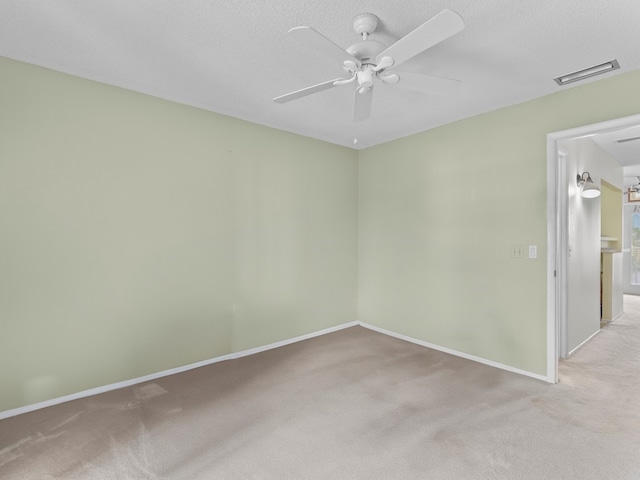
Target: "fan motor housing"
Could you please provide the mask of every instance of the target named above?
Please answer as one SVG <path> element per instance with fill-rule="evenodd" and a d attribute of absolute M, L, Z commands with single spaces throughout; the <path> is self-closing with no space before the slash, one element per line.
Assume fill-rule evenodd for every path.
<path fill-rule="evenodd" d="M 351 55 L 358 59 L 362 64 L 373 64 L 377 56 L 387 48 L 387 46 L 376 40 L 365 40 L 356 43 L 347 48 L 346 51 Z"/>

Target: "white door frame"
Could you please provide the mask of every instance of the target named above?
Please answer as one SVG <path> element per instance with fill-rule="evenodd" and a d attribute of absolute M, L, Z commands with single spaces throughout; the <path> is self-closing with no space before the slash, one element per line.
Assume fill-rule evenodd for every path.
<path fill-rule="evenodd" d="M 567 173 L 565 157 L 559 150 L 558 145 L 560 141 L 578 138 L 640 125 L 640 114 L 550 133 L 547 136 L 547 327 L 547 381 L 554 383 L 558 383 L 558 361 L 560 354 L 566 355 L 567 333 L 567 297 L 568 287 L 567 283 L 568 265 L 568 187 L 567 178 L 571 176 Z"/>

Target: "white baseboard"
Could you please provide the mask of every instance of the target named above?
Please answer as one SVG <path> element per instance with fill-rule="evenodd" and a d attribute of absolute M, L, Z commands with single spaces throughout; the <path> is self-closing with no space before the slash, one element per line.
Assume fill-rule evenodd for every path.
<path fill-rule="evenodd" d="M 624 311 L 621 311 L 616 315 L 609 321 L 606 322 L 609 323 L 614 321 L 621 317 L 624 313 Z"/>
<path fill-rule="evenodd" d="M 309 339 L 356 326 L 361 326 L 370 330 L 419 345 L 456 356 L 504 370 L 552 383 L 547 377 L 505 365 L 499 363 L 420 340 L 371 325 L 363 322 L 353 321 L 318 331 L 277 342 L 262 346 L 220 356 L 210 359 L 170 369 L 136 378 L 94 388 L 68 395 L 21 407 L 0 412 L 0 420 L 36 410 L 130 386 L 138 384 L 220 362 L 240 358 Z M 572 354 L 592 337 L 571 352 Z"/>
<path fill-rule="evenodd" d="M 530 377 L 550 383 L 555 383 L 545 376 L 519 369 L 486 359 L 437 345 L 400 334 L 364 323 L 360 322 L 360 326 L 380 333 L 428 348 L 487 365 L 493 367 Z"/>
<path fill-rule="evenodd" d="M 358 326 L 360 322 L 356 321 L 353 321 L 318 331 L 277 342 L 263 346 L 258 347 L 231 354 L 232 358 L 239 358 L 269 350 L 290 344 L 313 338 L 348 328 Z"/>
<path fill-rule="evenodd" d="M 210 359 L 174 368 L 136 378 L 94 388 L 17 408 L 0 412 L 0 420 L 74 400 L 91 396 L 149 381 L 201 367 L 228 360 L 236 359 L 316 337 L 359 325 L 359 322 L 354 321 L 332 327 L 270 344 L 238 352 L 227 354 Z"/>
<path fill-rule="evenodd" d="M 594 337 L 598 334 L 599 334 L 601 330 L 599 327 L 599 329 L 595 331 L 595 332 L 579 345 L 572 350 L 568 353 L 567 358 L 568 358 L 576 352 L 582 347 L 586 344 Z"/>

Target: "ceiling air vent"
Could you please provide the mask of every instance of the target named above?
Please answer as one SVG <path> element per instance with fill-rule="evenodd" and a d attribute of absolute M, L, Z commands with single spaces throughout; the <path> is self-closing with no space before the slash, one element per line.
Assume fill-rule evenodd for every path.
<path fill-rule="evenodd" d="M 557 84 L 561 86 L 578 81 L 580 81 L 593 76 L 606 73 L 620 68 L 618 61 L 615 59 L 610 61 L 571 73 L 560 76 L 554 79 Z"/>

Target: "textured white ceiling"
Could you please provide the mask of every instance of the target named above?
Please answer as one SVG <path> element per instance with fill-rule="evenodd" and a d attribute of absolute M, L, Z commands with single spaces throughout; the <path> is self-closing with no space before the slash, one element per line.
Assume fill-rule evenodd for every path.
<path fill-rule="evenodd" d="M 359 149 L 423 131 L 446 123 L 569 88 L 557 86 L 552 78 L 616 58 L 622 69 L 604 76 L 640 69 L 640 0 L 431 0 L 367 0 L 263 0 L 192 0 L 180 2 L 163 0 L 0 0 L 0 55 L 228 115 L 352 148 L 357 136 Z M 352 19 L 359 13 L 372 12 L 382 20 L 372 38 L 390 45 L 447 7 L 462 15 L 467 28 L 404 64 L 402 69 L 462 80 L 460 93 L 445 98 L 406 91 L 394 86 L 376 85 L 370 119 L 354 124 L 352 118 L 354 91 L 348 87 L 335 88 L 286 104 L 273 104 L 272 97 L 344 75 L 342 68 L 286 34 L 292 26 L 309 25 L 344 48 L 359 40 L 352 28 Z"/>

